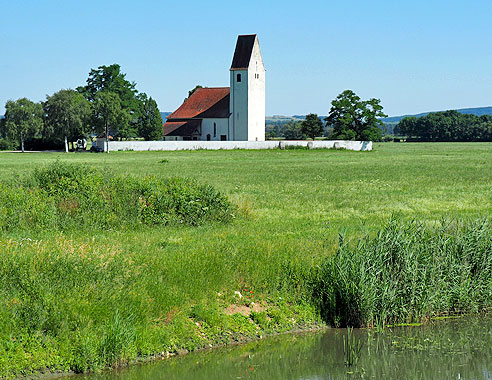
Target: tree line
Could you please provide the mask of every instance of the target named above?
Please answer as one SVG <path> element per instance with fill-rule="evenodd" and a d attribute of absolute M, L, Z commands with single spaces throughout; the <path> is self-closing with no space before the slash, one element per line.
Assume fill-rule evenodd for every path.
<path fill-rule="evenodd" d="M 322 135 L 330 139 L 372 141 L 381 141 L 383 122 L 379 119 L 388 116 L 383 113 L 383 108 L 380 103 L 380 99 L 372 98 L 368 100 L 363 100 L 351 90 L 345 90 L 332 101 L 330 112 L 323 122 L 317 114 L 309 113 L 303 121 L 290 121 L 282 125 L 270 125 L 266 127 L 266 138 L 283 137 L 289 140 L 299 140 L 309 138 L 314 139 Z"/>
<path fill-rule="evenodd" d="M 463 141 L 492 141 L 492 115 L 483 115 L 479 116 L 471 114 L 462 114 L 455 110 L 449 111 L 431 113 L 425 116 L 419 117 L 407 117 L 401 120 L 394 129 L 395 134 L 404 136 L 421 141 L 440 141 L 444 142 Z"/>
<path fill-rule="evenodd" d="M 75 89 L 63 89 L 51 95 L 47 95 L 45 101 L 36 103 L 26 98 L 7 101 L 5 105 L 5 117 L 0 120 L 0 149 L 10 149 L 21 148 L 23 152 L 26 140 L 35 146 L 59 146 L 64 143 L 66 152 L 70 142 L 73 146 L 73 142 L 80 138 L 103 134 L 107 137 L 111 135 L 114 139 L 126 139 L 140 137 L 146 140 L 162 140 L 162 126 L 163 122 L 156 101 L 143 92 L 137 92 L 136 83 L 128 81 L 118 64 L 107 66 L 100 66 L 96 69 L 91 69 L 85 86 L 80 86 Z"/>

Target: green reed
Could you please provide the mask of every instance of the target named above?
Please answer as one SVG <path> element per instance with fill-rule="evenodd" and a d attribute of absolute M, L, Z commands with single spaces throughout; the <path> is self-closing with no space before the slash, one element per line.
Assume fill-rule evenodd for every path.
<path fill-rule="evenodd" d="M 427 317 L 443 314 L 455 314 L 465 312 L 477 312 L 492 307 L 492 222 L 488 219 L 469 221 L 446 220 L 433 224 L 415 221 L 407 223 L 394 218 L 375 236 L 367 236 L 351 243 L 342 235 L 336 254 L 329 256 L 317 270 L 313 296 L 318 303 L 324 319 L 333 325 L 350 326 L 384 325 L 394 323 L 419 321 Z"/>
<path fill-rule="evenodd" d="M 349 367 L 356 366 L 359 360 L 363 344 L 360 339 L 355 336 L 353 332 L 353 328 L 348 326 L 347 328 L 347 332 L 343 339 L 344 351 L 344 364 Z"/>

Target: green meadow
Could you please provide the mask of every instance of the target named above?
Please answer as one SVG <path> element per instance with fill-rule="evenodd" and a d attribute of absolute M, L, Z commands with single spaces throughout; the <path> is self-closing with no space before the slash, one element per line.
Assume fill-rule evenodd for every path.
<path fill-rule="evenodd" d="M 162 223 L 142 223 L 131 219 L 131 212 L 122 215 L 128 223 L 70 225 L 68 216 L 40 230 L 29 214 L 19 228 L 4 226 L 0 238 L 0 377 L 16 377 L 42 371 L 82 371 L 95 370 L 141 358 L 245 340 L 277 332 L 323 325 L 373 325 L 414 321 L 444 313 L 479 311 L 492 307 L 492 227 L 488 218 L 492 210 L 492 143 L 387 143 L 374 145 L 373 152 L 355 152 L 340 150 L 316 150 L 214 151 L 78 153 L 0 153 L 0 181 L 6 189 L 21 189 L 27 194 L 35 194 L 29 183 L 35 169 L 42 169 L 59 161 L 80 169 L 115 176 L 118 181 L 151 178 L 153 188 L 173 177 L 186 178 L 201 185 L 208 185 L 230 201 L 230 218 L 204 218 L 193 224 L 174 217 Z M 97 200 L 70 209 L 81 220 L 97 220 L 103 210 Z M 119 208 L 117 196 L 104 193 L 113 208 Z M 130 204 L 129 196 L 122 198 L 122 210 Z M 342 274 L 359 282 L 340 281 Z M 81 175 L 86 183 L 99 178 Z M 372 273 L 382 273 L 377 284 Z M 422 281 L 414 277 L 422 270 Z M 120 217 L 117 212 L 107 220 Z"/>

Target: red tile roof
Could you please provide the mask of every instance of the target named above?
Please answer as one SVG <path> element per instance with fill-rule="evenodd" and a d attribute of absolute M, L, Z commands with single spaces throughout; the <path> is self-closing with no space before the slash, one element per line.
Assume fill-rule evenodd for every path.
<path fill-rule="evenodd" d="M 201 125 L 201 120 L 193 119 L 195 120 L 181 121 L 166 121 L 163 127 L 164 136 L 191 136 L 198 128 L 198 132 Z"/>
<path fill-rule="evenodd" d="M 177 119 L 189 119 L 198 117 L 201 118 L 229 117 L 229 101 L 230 87 L 220 87 L 218 88 L 199 88 L 175 111 L 167 117 L 168 120 Z"/>

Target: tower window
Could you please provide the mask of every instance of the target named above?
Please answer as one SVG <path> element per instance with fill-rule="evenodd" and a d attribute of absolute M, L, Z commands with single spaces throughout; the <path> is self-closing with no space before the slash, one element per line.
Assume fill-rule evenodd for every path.
<path fill-rule="evenodd" d="M 216 136 L 216 124 L 214 121 L 214 127 L 213 134 L 215 138 Z"/>
<path fill-rule="evenodd" d="M 241 82 L 241 74 L 237 74 L 237 82 Z"/>

